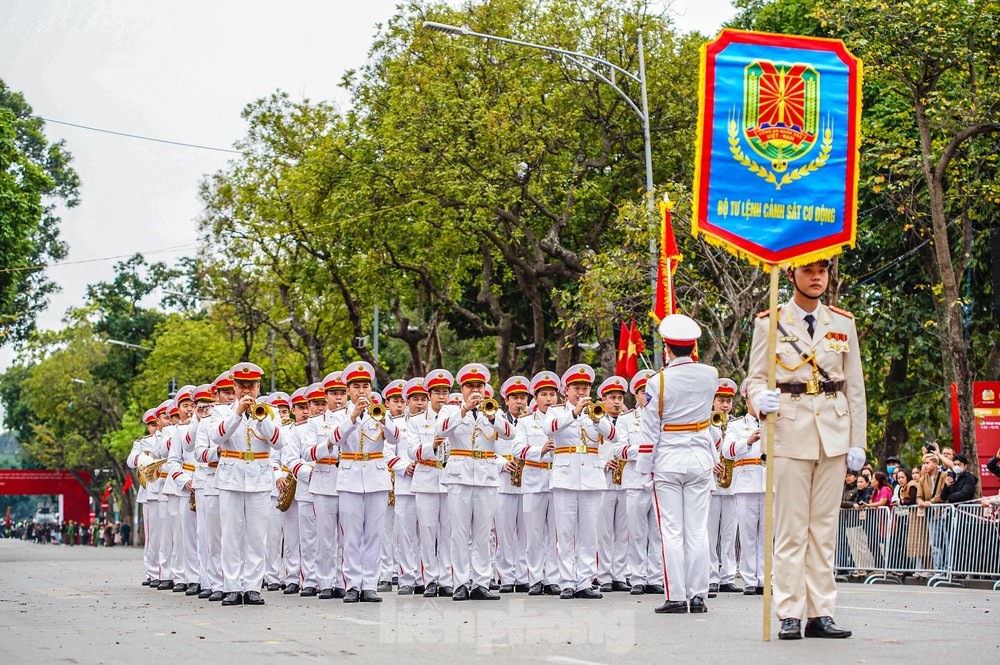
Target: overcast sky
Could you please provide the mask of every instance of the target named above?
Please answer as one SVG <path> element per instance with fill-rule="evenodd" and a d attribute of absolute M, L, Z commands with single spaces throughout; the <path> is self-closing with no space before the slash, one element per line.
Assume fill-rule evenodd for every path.
<path fill-rule="evenodd" d="M 281 88 L 297 99 L 331 100 L 343 106 L 348 100 L 337 84 L 345 70 L 363 65 L 376 26 L 394 14 L 396 0 L 262 2 L 257 0 L 152 2 L 137 0 L 74 2 L 50 0 L 0 0 L 0 76 L 10 88 L 22 92 L 37 115 L 53 120 L 207 146 L 230 148 L 246 129 L 239 112 L 246 103 Z M 80 205 L 62 214 L 61 236 L 69 245 L 69 263 L 141 252 L 151 260 L 171 262 L 194 249 L 195 221 L 200 211 L 197 190 L 202 176 L 223 168 L 231 154 L 125 138 L 48 122 L 45 133 L 52 140 L 65 139 L 81 181 Z M 65 310 L 81 302 L 86 284 L 113 277 L 114 259 L 48 268 L 49 276 L 62 287 L 38 322 L 45 328 L 59 328 Z M 735 13 L 729 0 L 675 0 L 670 8 L 680 29 L 712 34 Z M 11 363 L 12 351 L 0 348 L 0 372 Z"/>

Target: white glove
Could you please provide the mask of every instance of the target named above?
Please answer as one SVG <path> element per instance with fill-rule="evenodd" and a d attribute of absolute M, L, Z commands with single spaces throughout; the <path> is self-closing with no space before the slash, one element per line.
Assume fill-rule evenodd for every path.
<path fill-rule="evenodd" d="M 779 410 L 780 400 L 780 389 L 776 389 L 772 391 L 768 390 L 762 391 L 760 395 L 758 411 L 763 415 L 771 413 L 775 413 Z"/>
<path fill-rule="evenodd" d="M 847 468 L 856 471 L 861 469 L 864 465 L 866 461 L 866 452 L 864 448 L 858 447 L 849 447 L 846 458 L 847 464 Z"/>

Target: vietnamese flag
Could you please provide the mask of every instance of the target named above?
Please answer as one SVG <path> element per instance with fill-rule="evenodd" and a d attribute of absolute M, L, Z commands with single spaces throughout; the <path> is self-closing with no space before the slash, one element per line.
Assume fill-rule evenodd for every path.
<path fill-rule="evenodd" d="M 657 277 L 654 307 L 652 315 L 657 325 L 665 316 L 676 312 L 676 297 L 673 285 L 673 277 L 682 256 L 678 248 L 673 230 L 670 209 L 673 205 L 668 202 L 662 206 L 663 215 L 661 221 L 659 244 L 660 248 L 657 266 Z"/>
<path fill-rule="evenodd" d="M 133 482 L 131 474 L 127 474 L 126 479 L 122 487 L 122 492 L 123 494 L 129 490 L 133 486 Z"/>
<path fill-rule="evenodd" d="M 107 502 L 112 492 L 112 487 L 110 483 L 109 483 L 106 488 L 101 498 L 102 502 Z"/>
<path fill-rule="evenodd" d="M 636 354 L 640 355 L 645 352 L 646 348 L 643 340 L 642 335 L 634 321 L 632 318 L 630 329 L 630 338 L 635 347 Z"/>
<path fill-rule="evenodd" d="M 619 376 L 626 376 L 625 373 L 627 364 L 629 344 L 631 337 L 629 330 L 623 320 L 622 322 L 619 337 L 618 351 L 615 374 Z"/>

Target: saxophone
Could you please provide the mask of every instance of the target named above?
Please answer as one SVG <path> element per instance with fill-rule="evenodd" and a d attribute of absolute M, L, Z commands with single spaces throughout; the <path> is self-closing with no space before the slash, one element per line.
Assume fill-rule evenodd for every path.
<path fill-rule="evenodd" d="M 515 465 L 515 469 L 510 474 L 510 484 L 514 487 L 521 487 L 523 478 L 523 470 L 525 466 L 525 460 L 517 458 L 510 460 L 513 461 Z"/>
<path fill-rule="evenodd" d="M 390 491 L 388 495 L 387 503 L 387 507 L 391 508 L 395 507 L 396 503 L 395 484 L 396 475 L 394 469 L 389 469 L 391 483 L 391 487 Z"/>
<path fill-rule="evenodd" d="M 625 464 L 624 460 L 616 458 L 612 460 L 614 466 L 611 471 L 611 480 L 614 485 L 621 485 L 622 481 Z"/>
<path fill-rule="evenodd" d="M 190 494 L 189 503 L 189 508 L 192 512 L 196 512 L 196 496 L 193 490 Z"/>
<path fill-rule="evenodd" d="M 720 453 L 719 462 L 723 468 L 723 472 L 718 476 L 717 485 L 720 489 L 726 489 L 730 487 L 733 481 L 734 461 L 725 457 Z M 723 439 L 725 438 L 729 420 L 728 414 L 723 411 L 713 411 L 710 418 L 712 425 L 721 428 Z"/>

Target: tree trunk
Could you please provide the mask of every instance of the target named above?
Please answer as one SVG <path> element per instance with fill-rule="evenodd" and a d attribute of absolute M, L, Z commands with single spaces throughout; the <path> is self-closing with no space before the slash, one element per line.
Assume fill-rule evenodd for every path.
<path fill-rule="evenodd" d="M 905 339 L 903 345 L 903 350 L 900 356 L 893 357 L 885 380 L 883 394 L 887 404 L 886 421 L 882 440 L 876 443 L 872 452 L 876 460 L 883 465 L 886 458 L 891 455 L 899 455 L 903 445 L 908 439 L 908 429 L 904 420 L 899 418 L 894 418 L 894 411 L 893 404 L 897 403 L 905 398 L 903 387 L 905 383 L 908 368 L 909 348 L 909 340 Z"/>

